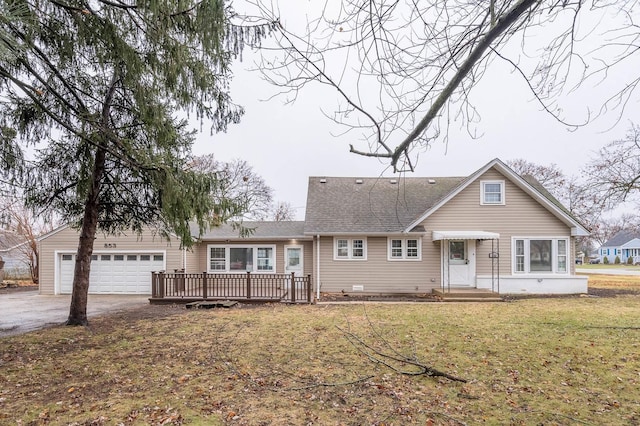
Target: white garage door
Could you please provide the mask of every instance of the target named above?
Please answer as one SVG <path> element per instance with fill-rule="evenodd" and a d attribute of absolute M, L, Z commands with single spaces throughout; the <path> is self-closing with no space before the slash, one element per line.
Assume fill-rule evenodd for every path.
<path fill-rule="evenodd" d="M 151 294 L 151 271 L 160 271 L 165 269 L 164 253 L 102 253 L 92 255 L 89 291 L 92 294 Z M 59 254 L 59 265 L 60 293 L 69 295 L 72 291 L 73 276 L 75 265 L 75 254 Z"/>

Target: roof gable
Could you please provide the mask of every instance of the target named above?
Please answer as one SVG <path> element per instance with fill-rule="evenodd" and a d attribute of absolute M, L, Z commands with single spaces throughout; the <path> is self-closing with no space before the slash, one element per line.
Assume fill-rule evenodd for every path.
<path fill-rule="evenodd" d="M 618 232 L 611 238 L 604 243 L 601 247 L 619 247 L 626 244 L 634 239 L 640 238 L 640 232 L 635 232 L 628 230 L 623 230 Z"/>
<path fill-rule="evenodd" d="M 36 240 L 39 242 L 48 238 L 70 227 L 70 225 L 68 224 L 63 224 L 52 230 L 48 232 L 37 237 Z"/>
<path fill-rule="evenodd" d="M 572 228 L 572 235 L 579 235 L 584 236 L 589 235 L 588 231 L 564 206 L 539 184 L 535 186 L 516 173 L 504 163 L 500 160 L 496 158 L 479 169 L 462 182 L 448 194 L 407 227 L 409 229 L 418 225 L 470 185 L 477 180 L 489 170 L 493 168 L 535 200 L 568 226 Z M 530 177 L 529 180 L 537 181 Z"/>
<path fill-rule="evenodd" d="M 635 238 L 631 240 L 622 245 L 621 247 L 626 249 L 635 248 L 640 248 L 640 238 Z"/>

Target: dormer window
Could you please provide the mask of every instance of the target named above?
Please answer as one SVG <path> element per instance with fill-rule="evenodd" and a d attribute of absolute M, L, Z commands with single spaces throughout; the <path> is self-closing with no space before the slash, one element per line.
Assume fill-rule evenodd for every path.
<path fill-rule="evenodd" d="M 481 205 L 505 205 L 505 185 L 504 181 L 481 181 L 481 197 L 480 201 Z"/>

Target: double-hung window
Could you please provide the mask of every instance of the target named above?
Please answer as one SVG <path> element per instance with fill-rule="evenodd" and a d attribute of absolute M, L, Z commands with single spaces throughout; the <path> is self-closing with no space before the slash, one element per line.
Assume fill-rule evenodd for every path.
<path fill-rule="evenodd" d="M 420 260 L 421 256 L 421 240 L 412 238 L 388 238 L 388 260 Z"/>
<path fill-rule="evenodd" d="M 334 259 L 339 260 L 366 260 L 366 239 L 358 238 L 334 238 Z"/>
<path fill-rule="evenodd" d="M 271 245 L 264 246 L 260 245 L 249 246 L 243 245 L 208 245 L 208 270 L 211 272 L 275 272 L 275 246 Z"/>
<path fill-rule="evenodd" d="M 481 195 L 480 204 L 485 205 L 505 205 L 505 181 L 481 181 Z"/>
<path fill-rule="evenodd" d="M 520 274 L 535 274 L 568 273 L 568 239 L 564 238 L 513 238 L 513 264 L 514 272 Z"/>

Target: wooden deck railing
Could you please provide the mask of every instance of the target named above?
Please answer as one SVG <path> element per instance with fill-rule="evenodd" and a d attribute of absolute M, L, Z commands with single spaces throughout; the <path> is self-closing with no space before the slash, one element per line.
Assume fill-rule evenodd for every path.
<path fill-rule="evenodd" d="M 203 300 L 218 300 L 223 299 L 243 301 L 284 301 L 294 303 L 312 303 L 311 276 L 297 276 L 293 274 L 231 273 L 220 273 L 216 274 L 206 273 L 190 273 L 176 272 L 172 273 L 160 272 L 152 272 L 152 301 L 161 302 L 179 302 Z"/>

